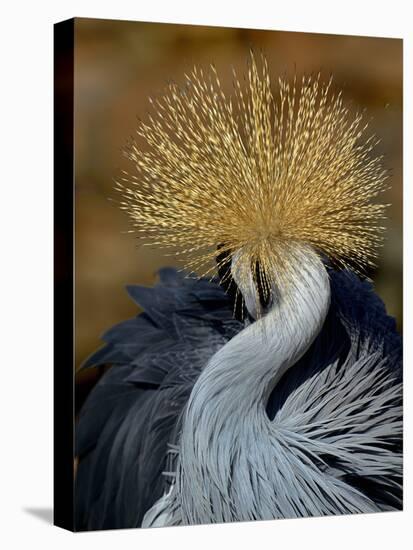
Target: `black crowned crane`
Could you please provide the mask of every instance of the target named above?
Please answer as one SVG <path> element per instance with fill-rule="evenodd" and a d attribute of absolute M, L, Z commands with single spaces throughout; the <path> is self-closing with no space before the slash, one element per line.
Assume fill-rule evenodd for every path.
<path fill-rule="evenodd" d="M 234 75 L 234 93 L 225 94 L 213 67 L 207 74 L 195 69 L 182 89 L 172 84 L 162 98 L 153 102 L 154 114 L 137 128 L 139 138 L 127 151 L 135 169 L 118 183 L 122 203 L 139 235 L 154 245 L 168 247 L 185 260 L 186 274 L 171 268 L 162 269 L 154 288 L 130 286 L 127 291 L 144 312 L 110 329 L 103 337 L 105 344 L 83 366 L 112 365 L 91 393 L 82 410 L 76 430 L 78 465 L 76 484 L 77 529 L 89 529 L 207 523 L 399 510 L 402 505 L 402 428 L 401 343 L 395 324 L 369 282 L 360 277 L 362 270 L 374 264 L 386 207 L 375 200 L 386 187 L 382 159 L 373 153 L 377 138 L 367 137 L 362 114 L 352 115 L 329 83 L 323 84 L 319 76 L 280 80 L 272 87 L 266 62 L 252 59 L 243 85 Z M 217 261 L 219 276 L 211 276 L 213 263 Z"/>

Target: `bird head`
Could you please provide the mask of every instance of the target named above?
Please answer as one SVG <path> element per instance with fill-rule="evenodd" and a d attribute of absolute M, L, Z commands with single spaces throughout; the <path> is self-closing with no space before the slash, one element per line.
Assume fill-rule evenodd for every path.
<path fill-rule="evenodd" d="M 308 256 L 308 262 L 314 254 L 329 258 L 333 264 L 358 270 L 373 264 L 381 238 L 381 223 L 386 207 L 372 200 L 385 189 L 386 174 L 380 157 L 372 152 L 378 141 L 374 136 L 366 137 L 366 126 L 362 114 L 351 114 L 340 94 L 333 91 L 331 79 L 323 83 L 320 75 L 271 81 L 267 61 L 251 54 L 248 70 L 243 82 L 234 74 L 232 93 L 225 93 L 214 66 L 206 73 L 196 68 L 188 75 L 184 86 L 170 85 L 163 96 L 152 102 L 153 112 L 146 121 L 140 122 L 136 138 L 126 152 L 135 169 L 119 179 L 117 186 L 122 196 L 120 207 L 127 211 L 136 233 L 151 244 L 170 249 L 183 258 L 186 269 L 206 276 L 216 259 L 223 284 L 229 278 L 236 282 L 250 313 L 257 317 L 275 297 L 284 295 L 293 287 L 303 264 L 303 249 Z"/>

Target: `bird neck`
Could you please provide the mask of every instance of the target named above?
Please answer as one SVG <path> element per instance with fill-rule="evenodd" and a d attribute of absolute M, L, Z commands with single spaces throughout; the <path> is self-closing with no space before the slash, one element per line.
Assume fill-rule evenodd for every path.
<path fill-rule="evenodd" d="M 202 373 L 193 390 L 190 401 L 190 405 L 196 400 L 222 405 L 227 411 L 240 405 L 244 411 L 253 407 L 264 406 L 269 395 L 287 369 L 294 365 L 306 351 L 320 331 L 324 322 L 330 302 L 330 289 L 328 275 L 322 261 L 311 249 L 303 249 L 301 255 L 297 255 L 296 276 L 285 293 L 279 295 L 275 303 L 268 312 L 235 336 L 213 356 Z"/>
<path fill-rule="evenodd" d="M 179 498 L 184 509 L 183 522 L 207 522 L 211 513 L 217 521 L 229 519 L 231 512 L 219 508 L 224 500 L 220 499 L 218 504 L 215 497 L 205 498 L 205 475 L 219 494 L 225 494 L 226 485 L 234 482 L 231 478 L 235 457 L 240 457 L 245 450 L 245 446 L 252 445 L 256 453 L 261 441 L 267 444 L 270 422 L 265 410 L 269 396 L 285 372 L 298 361 L 312 343 L 322 327 L 329 307 L 330 291 L 328 275 L 322 262 L 314 253 L 304 250 L 301 265 L 297 265 L 297 275 L 288 292 L 277 300 L 268 313 L 247 327 L 233 338 L 212 357 L 195 384 L 184 414 L 181 434 L 179 464 L 177 475 Z M 189 500 L 197 500 L 205 505 L 203 513 L 199 505 L 187 506 Z M 189 516 L 195 508 L 198 515 L 193 517 Z"/>

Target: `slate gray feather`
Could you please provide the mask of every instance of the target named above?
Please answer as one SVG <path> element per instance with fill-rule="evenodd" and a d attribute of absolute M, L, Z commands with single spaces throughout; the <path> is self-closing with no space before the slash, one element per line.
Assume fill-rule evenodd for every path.
<path fill-rule="evenodd" d="M 144 311 L 135 318 L 119 324 L 103 335 L 105 345 L 87 360 L 83 367 L 110 366 L 90 395 L 81 412 L 76 430 L 76 453 L 79 459 L 76 492 L 77 529 L 192 524 L 399 510 L 402 506 L 402 350 L 396 327 L 370 283 L 362 280 L 363 270 L 376 264 L 387 206 L 378 200 L 388 184 L 382 157 L 374 153 L 377 137 L 368 136 L 363 114 L 351 112 L 330 81 L 323 83 L 320 75 L 271 81 L 268 62 L 252 55 L 245 80 L 234 75 L 233 95 L 224 90 L 214 67 L 206 74 L 196 69 L 186 77 L 184 88 L 172 83 L 162 97 L 152 103 L 154 111 L 147 121 L 141 121 L 127 153 L 133 169 L 117 182 L 121 206 L 139 237 L 156 246 L 171 247 L 183 260 L 190 277 L 171 269 L 160 270 L 158 283 L 152 288 L 128 286 L 130 296 Z M 208 280 L 212 260 L 216 261 L 219 278 Z"/>

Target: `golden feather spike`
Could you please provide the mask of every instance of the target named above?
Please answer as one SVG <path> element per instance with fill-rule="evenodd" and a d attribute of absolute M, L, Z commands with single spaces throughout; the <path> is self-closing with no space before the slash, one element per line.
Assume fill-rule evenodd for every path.
<path fill-rule="evenodd" d="M 136 167 L 136 173 L 119 181 L 117 186 L 122 194 L 121 208 L 126 210 L 138 235 L 150 242 L 185 255 L 185 266 L 204 275 L 206 266 L 222 252 L 240 252 L 239 260 L 246 270 L 257 270 L 265 293 L 275 284 L 284 289 L 293 276 L 295 243 L 306 243 L 332 260 L 334 264 L 359 270 L 372 264 L 381 238 L 380 221 L 384 219 L 386 205 L 373 203 L 372 199 L 384 191 L 387 176 L 380 157 L 371 153 L 378 142 L 374 136 L 365 139 L 366 125 L 361 114 L 351 115 L 340 94 L 332 91 L 331 80 L 323 84 L 320 75 L 295 78 L 291 85 L 281 77 L 274 97 L 266 58 L 262 57 L 259 64 L 252 53 L 244 88 L 235 73 L 233 97 L 224 92 L 214 68 L 206 75 L 196 68 L 186 77 L 186 86 L 181 90 L 175 83 L 169 86 L 164 96 L 152 102 L 154 111 L 147 121 L 140 123 L 136 133 L 146 144 L 145 150 L 134 141 L 127 154 Z"/>

